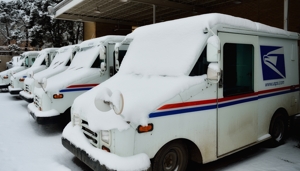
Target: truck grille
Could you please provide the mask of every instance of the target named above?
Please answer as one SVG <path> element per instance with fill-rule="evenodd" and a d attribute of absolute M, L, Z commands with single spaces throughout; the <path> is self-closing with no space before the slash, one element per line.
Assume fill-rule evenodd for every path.
<path fill-rule="evenodd" d="M 99 148 L 100 144 L 99 146 L 99 138 L 98 134 L 94 132 L 89 129 L 88 122 L 87 122 L 83 120 L 82 119 L 81 127 L 82 125 L 82 130 L 84 134 L 88 139 L 91 144 L 96 147 Z"/>
<path fill-rule="evenodd" d="M 25 91 L 31 94 L 31 92 L 29 90 L 29 85 L 25 84 Z"/>
<path fill-rule="evenodd" d="M 41 109 L 41 104 L 40 99 L 36 94 L 34 97 L 34 105 L 39 109 Z"/>

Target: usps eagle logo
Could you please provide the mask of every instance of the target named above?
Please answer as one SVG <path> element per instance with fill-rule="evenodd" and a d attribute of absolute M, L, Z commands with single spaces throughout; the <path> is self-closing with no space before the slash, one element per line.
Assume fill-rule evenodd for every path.
<path fill-rule="evenodd" d="M 286 77 L 285 67 L 284 54 L 284 49 L 283 47 L 269 46 L 260 46 L 261 54 L 261 59 L 263 75 L 263 80 L 264 80 L 285 79 Z"/>

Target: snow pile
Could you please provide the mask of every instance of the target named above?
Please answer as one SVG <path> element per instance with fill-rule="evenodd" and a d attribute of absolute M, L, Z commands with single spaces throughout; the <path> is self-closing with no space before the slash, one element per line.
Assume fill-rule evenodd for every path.
<path fill-rule="evenodd" d="M 150 162 L 149 157 L 145 154 L 143 153 L 127 157 L 123 157 L 116 155 L 112 153 L 109 153 L 101 149 L 98 149 L 91 145 L 83 134 L 81 128 L 82 127 L 77 126 L 73 127 L 71 122 L 65 128 L 63 132 L 63 136 L 73 143 L 74 143 L 75 146 L 83 148 L 89 155 L 91 157 L 98 160 L 99 161 L 101 165 L 105 165 L 107 168 L 120 171 L 122 170 L 124 171 L 145 170 L 150 167 Z"/>
<path fill-rule="evenodd" d="M 80 115 L 80 117 L 87 120 L 91 129 L 96 132 L 100 130 L 107 130 L 116 128 L 122 131 L 130 127 L 125 121 L 129 121 L 137 125 L 141 124 L 145 126 L 148 122 L 148 115 L 155 110 L 164 102 L 192 86 L 198 84 L 203 84 L 204 87 L 206 75 L 194 77 L 182 76 L 175 77 L 153 76 L 147 76 L 131 74 L 123 74 L 119 73 L 98 86 L 76 98 L 72 106 L 72 113 Z M 94 103 L 94 100 L 99 92 L 107 88 L 109 88 L 112 92 L 119 91 L 123 94 L 124 102 L 124 107 L 121 115 L 116 115 L 112 109 L 107 112 L 102 112 L 97 109 Z"/>

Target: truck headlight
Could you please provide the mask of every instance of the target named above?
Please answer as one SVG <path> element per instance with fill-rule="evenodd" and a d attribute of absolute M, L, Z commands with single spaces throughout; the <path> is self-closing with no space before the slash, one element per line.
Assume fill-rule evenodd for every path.
<path fill-rule="evenodd" d="M 101 133 L 101 141 L 102 141 L 108 145 L 109 147 L 110 145 L 111 134 L 110 131 L 106 130 L 102 130 Z"/>
<path fill-rule="evenodd" d="M 72 118 L 73 126 L 77 125 L 81 126 L 82 121 L 80 117 L 75 114 L 71 116 L 73 117 Z"/>

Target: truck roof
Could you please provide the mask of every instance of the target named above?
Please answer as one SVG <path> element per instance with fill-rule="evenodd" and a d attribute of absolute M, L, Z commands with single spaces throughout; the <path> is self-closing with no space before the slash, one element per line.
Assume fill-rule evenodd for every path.
<path fill-rule="evenodd" d="M 94 46 L 100 44 L 102 42 L 121 42 L 125 37 L 126 36 L 121 36 L 107 35 L 109 36 L 105 36 L 101 37 L 88 40 L 84 41 L 81 43 L 80 44 L 80 48 L 85 47 Z"/>
<path fill-rule="evenodd" d="M 34 54 L 38 55 L 39 51 L 26 51 L 28 52 L 24 52 L 20 55 L 27 55 Z"/>
<path fill-rule="evenodd" d="M 173 76 L 188 75 L 203 49 L 205 48 L 207 39 L 212 34 L 206 30 L 211 29 L 215 31 L 222 29 L 230 32 L 246 34 L 280 37 L 292 39 L 298 39 L 300 36 L 296 33 L 287 31 L 255 22 L 245 19 L 222 14 L 206 14 L 165 22 L 139 27 L 126 37 L 126 39 L 133 39 L 120 68 L 120 72 L 131 73 L 146 75 L 162 75 Z"/>

